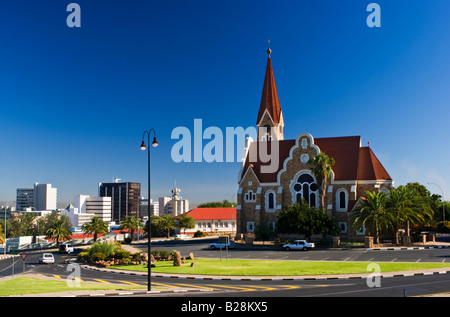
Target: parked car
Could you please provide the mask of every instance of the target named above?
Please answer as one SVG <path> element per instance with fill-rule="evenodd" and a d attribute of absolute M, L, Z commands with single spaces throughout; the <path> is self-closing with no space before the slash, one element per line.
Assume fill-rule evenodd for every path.
<path fill-rule="evenodd" d="M 304 251 L 313 249 L 315 247 L 314 243 L 309 243 L 305 240 L 295 240 L 294 242 L 287 244 L 283 245 L 283 249 L 288 250 L 286 251 L 293 250 L 302 250 Z"/>
<path fill-rule="evenodd" d="M 221 249 L 219 248 L 225 249 L 227 246 L 230 249 L 232 249 L 236 247 L 236 244 L 234 242 L 230 241 L 229 243 L 218 243 L 220 242 L 211 243 L 210 246 L 211 249 Z"/>
<path fill-rule="evenodd" d="M 43 253 L 39 258 L 39 263 L 52 264 L 54 264 L 55 260 L 53 254 L 51 253 Z"/>
<path fill-rule="evenodd" d="M 175 236 L 175 240 L 181 240 L 191 238 L 189 235 L 183 234 L 178 234 Z"/>
<path fill-rule="evenodd" d="M 73 245 L 69 244 L 61 244 L 59 248 L 59 252 L 62 253 L 70 253 L 74 252 L 74 248 Z"/>

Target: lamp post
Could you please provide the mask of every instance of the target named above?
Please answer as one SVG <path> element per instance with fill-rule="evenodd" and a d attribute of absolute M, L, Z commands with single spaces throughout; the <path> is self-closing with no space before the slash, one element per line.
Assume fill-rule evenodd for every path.
<path fill-rule="evenodd" d="M 147 148 L 145 141 L 145 136 L 147 133 L 147 144 L 150 145 L 150 134 L 153 130 L 154 138 L 152 144 L 153 147 L 157 147 L 158 143 L 156 137 L 156 131 L 152 128 L 149 130 L 144 132 L 140 149 L 144 151 L 147 150 L 148 152 L 148 266 L 148 291 L 151 291 L 151 234 L 150 211 L 150 199 L 151 195 L 150 186 L 150 147 Z"/>
<path fill-rule="evenodd" d="M 438 187 L 439 187 L 440 191 L 441 189 L 442 199 L 442 204 L 443 218 L 443 223 L 445 228 L 445 211 L 444 196 L 442 188 L 437 184 L 433 183 L 427 183 L 430 184 L 434 185 Z"/>
<path fill-rule="evenodd" d="M 4 255 L 6 255 L 6 242 L 7 236 L 6 238 L 6 233 L 7 227 L 6 229 L 7 224 L 6 215 L 6 207 L 2 206 L 2 209 L 4 209 L 4 237 Z"/>

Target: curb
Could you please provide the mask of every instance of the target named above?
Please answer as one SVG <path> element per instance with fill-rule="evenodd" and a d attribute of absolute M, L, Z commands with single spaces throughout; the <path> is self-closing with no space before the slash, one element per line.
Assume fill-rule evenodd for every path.
<path fill-rule="evenodd" d="M 418 250 L 431 249 L 435 249 L 450 248 L 450 246 L 446 245 L 442 246 L 432 246 L 414 247 L 395 247 L 381 248 L 377 248 L 365 249 L 368 251 L 391 251 L 410 250 Z"/>
<path fill-rule="evenodd" d="M 360 274 L 344 275 L 308 276 L 287 276 L 265 277 L 247 277 L 216 276 L 194 275 L 189 276 L 187 275 L 176 275 L 156 273 L 150 275 L 153 277 L 165 278 L 182 279 L 205 280 L 239 281 L 295 281 L 318 280 L 333 280 L 356 279 L 363 279 L 374 275 L 369 273 Z M 406 272 L 404 271 L 398 272 L 380 273 L 380 277 L 384 278 L 399 277 L 406 277 L 436 275 L 446 274 L 450 272 L 450 268 L 445 269 L 440 269 L 424 271 L 410 271 Z M 86 266 L 81 266 L 85 269 L 118 274 L 127 275 L 148 276 L 144 273 L 127 272 L 103 269 Z"/>

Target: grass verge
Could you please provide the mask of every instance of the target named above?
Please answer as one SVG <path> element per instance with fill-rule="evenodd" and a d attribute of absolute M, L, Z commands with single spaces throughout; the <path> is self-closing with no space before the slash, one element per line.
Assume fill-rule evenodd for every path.
<path fill-rule="evenodd" d="M 196 259 L 193 261 L 187 260 L 181 267 L 174 267 L 172 261 L 165 261 L 157 262 L 155 268 L 152 268 L 152 273 L 215 275 L 246 276 L 284 276 L 341 274 L 364 273 L 373 273 L 367 270 L 369 262 L 336 262 L 302 261 L 251 260 L 237 260 L 233 259 L 229 260 L 207 259 Z M 405 271 L 449 267 L 449 264 L 435 263 L 404 263 L 378 262 L 382 273 L 386 272 Z M 125 265 L 123 266 L 111 266 L 112 269 L 129 270 L 147 272 L 147 265 Z M 191 268 L 191 262 L 195 262 L 195 266 Z"/>
<path fill-rule="evenodd" d="M 130 289 L 144 289 L 145 287 L 121 285 L 111 285 L 96 283 L 81 282 L 79 287 L 69 287 L 65 281 L 52 280 L 29 277 L 17 277 L 17 278 L 1 281 L 0 282 L 0 296 L 24 295 L 31 294 L 36 294 L 60 292 L 79 291 L 109 290 Z"/>

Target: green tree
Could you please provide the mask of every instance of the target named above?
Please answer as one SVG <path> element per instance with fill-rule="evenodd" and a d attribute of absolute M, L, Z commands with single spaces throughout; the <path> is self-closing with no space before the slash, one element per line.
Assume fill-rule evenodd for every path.
<path fill-rule="evenodd" d="M 356 228 L 360 228 L 365 227 L 369 234 L 374 235 L 375 243 L 379 244 L 380 233 L 393 227 L 395 220 L 393 213 L 387 211 L 386 206 L 386 194 L 383 192 L 374 192 L 366 191 L 365 196 L 360 199 L 353 210 L 350 214 L 350 220 Z"/>
<path fill-rule="evenodd" d="M 198 205 L 197 207 L 202 208 L 212 207 L 213 208 L 230 207 L 235 207 L 236 205 L 236 203 L 229 202 L 228 200 L 224 200 L 220 202 L 209 202 Z"/>
<path fill-rule="evenodd" d="M 418 191 L 416 186 L 400 186 L 396 189 L 390 190 L 389 195 L 386 200 L 386 209 L 393 214 L 394 219 L 393 224 L 396 244 L 398 241 L 398 236 L 397 232 L 399 228 L 404 227 L 408 241 L 410 241 L 410 225 L 423 225 L 428 220 L 433 218 L 433 210 L 430 205 L 428 197 L 423 195 Z"/>
<path fill-rule="evenodd" d="M 96 242 L 99 234 L 107 234 L 109 230 L 108 224 L 104 221 L 101 219 L 97 217 L 92 217 L 89 222 L 83 224 L 82 228 L 82 232 L 85 234 L 93 234 L 94 243 Z"/>
<path fill-rule="evenodd" d="M 321 234 L 325 236 L 329 234 L 334 235 L 338 233 L 338 227 L 334 218 L 330 218 L 323 210 L 313 207 L 309 207 L 309 206 L 304 199 L 301 203 L 297 203 L 286 208 L 277 213 L 278 220 L 277 223 L 277 232 L 291 234 L 291 233 L 304 234 L 309 240 L 313 234 Z"/>
<path fill-rule="evenodd" d="M 121 224 L 119 228 L 120 230 L 127 229 L 130 231 L 131 237 L 131 241 L 133 241 L 134 237 L 134 233 L 140 229 L 138 228 L 144 228 L 144 225 L 142 221 L 138 218 L 134 216 L 128 216 Z"/>
<path fill-rule="evenodd" d="M 321 152 L 307 162 L 311 165 L 311 169 L 316 178 L 317 183 L 319 190 L 319 194 L 321 199 L 321 203 L 320 207 L 325 209 L 325 192 L 326 194 L 327 181 L 330 176 L 332 171 L 331 167 L 335 164 L 335 159 L 327 156 L 324 152 Z"/>
<path fill-rule="evenodd" d="M 168 215 L 161 215 L 159 221 L 159 228 L 167 233 L 167 238 L 171 237 L 170 236 L 170 231 L 175 228 L 175 222 L 172 216 Z"/>
<path fill-rule="evenodd" d="M 62 217 L 50 224 L 50 226 L 46 231 L 46 239 L 55 239 L 56 241 L 57 247 L 59 247 L 60 243 L 60 241 L 68 240 L 71 238 L 70 223 L 68 223 L 66 218 Z"/>
<path fill-rule="evenodd" d="M 185 234 L 186 229 L 191 229 L 195 228 L 195 223 L 194 218 L 187 213 L 185 213 L 176 218 L 176 226 L 180 231 L 183 230 Z"/>

